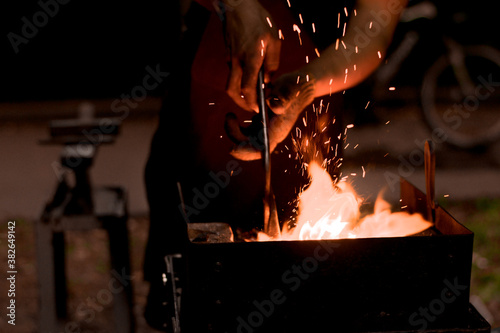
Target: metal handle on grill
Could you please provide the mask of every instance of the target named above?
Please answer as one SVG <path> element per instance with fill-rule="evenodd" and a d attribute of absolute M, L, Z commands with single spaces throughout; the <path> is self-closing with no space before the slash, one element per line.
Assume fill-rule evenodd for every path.
<path fill-rule="evenodd" d="M 434 145 L 432 141 L 428 140 L 425 143 L 425 172 L 426 186 L 427 198 L 428 220 L 435 223 L 435 158 Z"/>

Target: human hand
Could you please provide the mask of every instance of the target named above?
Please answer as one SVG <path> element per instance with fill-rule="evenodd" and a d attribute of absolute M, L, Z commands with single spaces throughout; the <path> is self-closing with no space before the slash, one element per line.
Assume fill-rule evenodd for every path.
<path fill-rule="evenodd" d="M 230 54 L 230 73 L 226 88 L 227 93 L 237 105 L 246 110 L 258 112 L 257 95 L 256 89 L 259 70 L 263 67 L 264 71 L 264 82 L 269 82 L 271 74 L 278 69 L 281 43 L 277 35 L 277 30 L 275 26 L 271 27 L 272 23 L 270 14 L 255 0 L 246 0 L 241 2 L 231 10 L 226 12 L 225 24 L 224 24 L 226 44 Z"/>
<path fill-rule="evenodd" d="M 268 131 L 270 152 L 274 151 L 277 145 L 287 137 L 295 124 L 301 113 L 313 100 L 315 96 L 315 79 L 309 75 L 298 72 L 292 72 L 281 76 L 274 82 L 269 85 L 267 97 L 267 105 L 271 108 Z M 238 145 L 230 153 L 236 158 L 242 160 L 255 160 L 261 158 L 264 147 L 264 141 L 261 115 L 254 116 L 252 123 L 249 127 L 240 127 L 238 120 L 233 113 L 229 113 L 226 117 L 225 129 L 230 139 Z"/>

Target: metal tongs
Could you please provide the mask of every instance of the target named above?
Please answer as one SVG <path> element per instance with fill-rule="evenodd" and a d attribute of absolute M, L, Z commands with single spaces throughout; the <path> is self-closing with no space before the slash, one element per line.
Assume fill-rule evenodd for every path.
<path fill-rule="evenodd" d="M 262 118 L 263 142 L 262 158 L 265 172 L 265 189 L 263 201 L 264 211 L 264 232 L 270 237 L 274 239 L 280 237 L 280 227 L 277 214 L 276 204 L 271 185 L 271 163 L 269 133 L 268 129 L 269 123 L 269 118 L 268 111 L 266 107 L 264 90 L 265 86 L 264 81 L 264 73 L 262 68 L 259 72 L 257 90 L 259 111 Z"/>

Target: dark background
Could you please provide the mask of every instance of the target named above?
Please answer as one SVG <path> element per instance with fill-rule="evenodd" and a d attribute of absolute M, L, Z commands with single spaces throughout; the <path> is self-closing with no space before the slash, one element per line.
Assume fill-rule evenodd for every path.
<path fill-rule="evenodd" d="M 176 32 L 178 25 L 176 20 L 177 8 L 174 1 L 91 1 L 72 0 L 63 5 L 59 4 L 59 9 L 56 15 L 48 20 L 47 24 L 39 28 L 37 35 L 30 39 L 28 43 L 19 45 L 19 51 L 16 55 L 7 35 L 10 31 L 20 35 L 24 22 L 20 19 L 24 16 L 33 23 L 33 15 L 42 9 L 37 1 L 14 1 L 9 10 L 2 9 L 1 53 L 2 59 L 0 70 L 2 89 L 0 95 L 1 101 L 45 100 L 106 98 L 118 96 L 122 93 L 126 93 L 137 84 L 142 84 L 142 79 L 146 74 L 145 67 L 149 66 L 154 69 L 158 63 L 162 71 L 168 71 L 170 53 L 177 52 L 171 45 L 172 32 Z M 55 0 L 41 0 L 45 2 L 55 2 Z"/>
<path fill-rule="evenodd" d="M 19 45 L 19 51 L 16 55 L 6 34 L 13 32 L 19 35 L 24 24 L 21 19 L 25 17 L 32 23 L 34 13 L 42 10 L 37 0 L 12 1 L 1 13 L 0 52 L 2 59 L 0 66 L 1 102 L 36 100 L 47 100 L 107 98 L 115 98 L 141 83 L 148 65 L 153 68 L 159 63 L 161 69 L 167 71 L 171 63 L 168 58 L 177 51 L 171 44 L 172 32 L 178 28 L 176 1 L 121 1 L 71 0 L 65 5 L 60 4 L 57 14 L 48 21 L 28 43 Z M 458 38 L 469 43 L 487 42 L 497 44 L 498 33 L 495 3 L 484 0 L 476 1 L 448 1 L 437 1 L 443 17 L 443 27 Z M 412 55 L 418 60 L 422 56 L 432 54 L 433 44 L 429 42 Z M 409 66 L 415 71 L 421 71 L 417 66 Z M 160 94 L 160 88 L 150 94 Z M 56 0 L 41 0 L 46 3 Z M 435 34 L 430 26 L 430 35 Z"/>

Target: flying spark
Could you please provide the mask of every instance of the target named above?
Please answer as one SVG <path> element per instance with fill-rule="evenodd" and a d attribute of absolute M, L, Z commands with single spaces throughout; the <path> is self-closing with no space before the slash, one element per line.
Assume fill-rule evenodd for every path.
<path fill-rule="evenodd" d="M 266 19 L 270 27 L 272 28 L 272 24 L 270 18 L 268 17 L 266 17 Z"/>

